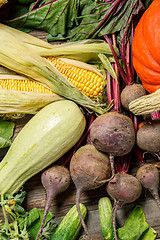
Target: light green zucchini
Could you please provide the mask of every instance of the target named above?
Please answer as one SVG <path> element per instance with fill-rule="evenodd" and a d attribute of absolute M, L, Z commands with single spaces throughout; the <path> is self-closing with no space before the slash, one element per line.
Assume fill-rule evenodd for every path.
<path fill-rule="evenodd" d="M 25 182 L 34 175 L 56 161 L 75 145 L 82 135 L 86 125 L 86 121 L 84 116 L 79 108 L 77 104 L 69 100 L 59 100 L 61 101 L 54 102 L 46 106 L 37 113 L 24 127 L 19 133 L 13 142 L 9 150 L 0 164 L 0 194 L 4 194 L 6 193 L 13 194 L 18 191 Z"/>
<path fill-rule="evenodd" d="M 77 237 L 82 226 L 78 213 L 76 207 L 76 205 L 74 205 L 64 217 L 53 234 L 52 233 L 51 240 L 76 240 Z M 83 219 L 85 219 L 87 212 L 87 211 L 86 207 L 82 204 L 80 204 L 80 210 L 82 214 Z"/>
<path fill-rule="evenodd" d="M 103 197 L 102 199 L 101 197 L 98 203 L 98 206 L 100 222 L 102 236 L 107 240 L 112 240 L 114 239 L 114 235 L 112 219 L 112 205 L 110 199 L 107 197 Z"/>

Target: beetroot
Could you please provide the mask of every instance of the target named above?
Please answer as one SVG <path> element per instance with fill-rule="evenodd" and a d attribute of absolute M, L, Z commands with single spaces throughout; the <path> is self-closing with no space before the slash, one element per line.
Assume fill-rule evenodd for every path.
<path fill-rule="evenodd" d="M 74 153 L 74 154 L 71 159 L 70 164 L 70 174 L 73 181 L 75 185 L 77 190 L 76 193 L 76 204 L 80 219 L 82 223 L 82 225 L 87 235 L 88 235 L 88 231 L 84 221 L 81 214 L 79 206 L 81 193 L 85 191 L 95 189 L 101 186 L 105 183 L 107 182 L 111 175 L 111 168 L 109 159 L 107 155 L 107 154 L 98 151 L 93 145 L 89 144 L 86 145 L 81 147 Z"/>
<path fill-rule="evenodd" d="M 67 168 L 60 166 L 56 165 L 52 167 L 51 167 L 43 172 L 41 176 L 41 180 L 44 187 L 46 191 L 46 200 L 44 213 L 40 229 L 36 238 L 36 240 L 38 240 L 40 236 L 43 229 L 43 225 L 44 225 L 47 214 L 49 210 L 49 208 L 54 197 L 58 195 L 60 193 L 66 190 L 70 184 L 70 176 L 69 171 Z"/>
<path fill-rule="evenodd" d="M 113 224 L 115 239 L 117 240 L 116 227 L 116 216 L 117 210 L 119 210 L 124 204 L 133 202 L 138 199 L 141 194 L 142 190 L 142 186 L 138 179 L 135 177 L 129 174 L 125 173 L 116 173 L 113 179 L 109 181 L 109 182 L 107 185 L 107 191 L 110 196 L 114 199 L 114 203 L 113 220 Z"/>
<path fill-rule="evenodd" d="M 138 169 L 136 176 L 139 180 L 140 181 L 144 188 L 148 189 L 153 196 L 157 203 L 160 208 L 160 200 L 158 192 L 159 186 L 159 172 L 157 168 L 153 165 L 151 164 L 147 164 L 147 163 L 143 165 Z"/>
<path fill-rule="evenodd" d="M 97 117 L 94 121 L 91 127 L 90 133 L 90 137 L 93 144 L 99 151 L 105 152 L 109 153 L 109 156 L 112 167 L 112 175 L 114 175 L 114 156 L 121 156 L 125 155 L 130 152 L 133 147 L 135 143 L 135 129 L 132 120 L 128 117 L 122 114 L 120 114 L 116 112 L 109 112 L 104 114 Z"/>
<path fill-rule="evenodd" d="M 109 112 L 104 114 L 97 117 L 92 124 L 90 134 L 91 140 L 94 146 L 100 151 L 109 153 L 115 156 L 122 156 L 130 152 L 134 145 L 135 141 L 135 131 L 134 126 L 132 120 L 128 117 L 122 114 L 120 114 L 116 112 Z"/>
<path fill-rule="evenodd" d="M 134 100 L 138 98 L 147 94 L 146 90 L 144 89 L 143 85 L 135 83 L 134 84 L 128 85 L 127 84 L 123 90 L 122 89 L 121 96 L 121 103 L 124 108 L 128 110 L 129 110 L 129 103 Z"/>
<path fill-rule="evenodd" d="M 160 151 L 160 141 L 158 141 L 160 134 L 160 121 L 158 120 L 153 120 L 155 121 L 145 123 L 145 124 L 138 129 L 136 139 L 137 144 L 139 148 L 147 152 L 154 153 L 159 153 Z"/>

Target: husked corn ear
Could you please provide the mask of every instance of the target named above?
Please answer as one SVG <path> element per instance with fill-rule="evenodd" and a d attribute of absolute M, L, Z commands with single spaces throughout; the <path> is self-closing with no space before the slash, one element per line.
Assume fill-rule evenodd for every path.
<path fill-rule="evenodd" d="M 41 84 L 31 80 L 14 79 L 0 79 L 0 87 L 10 90 L 19 91 L 27 92 L 44 93 L 53 93 L 52 91 L 45 87 Z"/>
<path fill-rule="evenodd" d="M 68 81 L 69 81 L 81 91 L 86 95 L 92 98 L 97 98 L 98 95 L 101 95 L 101 91 L 104 89 L 105 83 L 104 79 L 101 76 L 94 72 L 93 71 L 69 64 L 58 58 L 53 57 L 51 56 L 47 56 L 46 59 L 50 61 L 63 76 L 65 76 Z"/>

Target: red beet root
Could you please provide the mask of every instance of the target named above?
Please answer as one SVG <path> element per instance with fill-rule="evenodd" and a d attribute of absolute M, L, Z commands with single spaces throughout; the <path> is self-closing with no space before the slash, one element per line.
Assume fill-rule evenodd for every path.
<path fill-rule="evenodd" d="M 105 183 L 107 182 L 111 175 L 111 168 L 109 159 L 107 155 L 103 153 L 98 151 L 93 145 L 89 144 L 79 148 L 75 153 L 71 159 L 70 164 L 70 171 L 71 177 L 75 185 L 77 190 L 76 195 L 76 204 L 80 219 L 83 227 L 87 235 L 89 235 L 88 232 L 87 228 L 83 219 L 79 208 L 80 198 L 82 192 L 89 190 L 95 189 L 101 186 Z"/>
<path fill-rule="evenodd" d="M 142 190 L 142 186 L 138 179 L 133 176 L 126 173 L 116 173 L 114 177 L 107 185 L 107 191 L 110 196 L 114 199 L 114 203 L 113 220 L 113 226 L 114 230 L 115 240 L 117 240 L 116 227 L 116 216 L 117 210 L 119 210 L 124 204 L 133 202 L 138 199 L 141 194 Z"/>
<path fill-rule="evenodd" d="M 114 156 L 122 156 L 130 152 L 134 145 L 135 141 L 135 133 L 134 126 L 132 120 L 128 117 L 122 114 L 120 114 L 116 112 L 108 112 L 108 113 L 101 115 L 95 119 L 91 127 L 90 136 L 93 144 L 98 150 L 112 154 Z"/>
<path fill-rule="evenodd" d="M 43 225 L 44 225 L 47 214 L 49 210 L 49 208 L 54 197 L 58 195 L 60 193 L 66 190 L 70 184 L 70 175 L 68 169 L 64 167 L 60 166 L 56 165 L 58 166 L 54 166 L 48 169 L 42 173 L 41 178 L 42 183 L 46 191 L 46 196 L 47 196 L 46 200 L 44 213 L 40 229 L 37 235 L 36 240 L 38 240 L 40 236 L 43 229 Z"/>
<path fill-rule="evenodd" d="M 135 83 L 131 85 L 126 85 L 124 89 L 122 90 L 121 95 L 121 102 L 124 108 L 128 110 L 129 110 L 129 103 L 134 100 L 138 98 L 147 94 L 146 90 L 144 89 L 143 85 Z"/>
<path fill-rule="evenodd" d="M 138 170 L 136 176 L 139 180 L 140 181 L 144 188 L 148 189 L 156 201 L 159 207 L 160 207 L 160 200 L 158 192 L 159 186 L 159 172 L 158 170 L 154 165 L 150 164 L 143 164 Z"/>
<path fill-rule="evenodd" d="M 91 127 L 90 133 L 90 137 L 93 144 L 98 150 L 104 152 L 109 153 L 110 163 L 111 161 L 112 173 L 112 178 L 114 175 L 114 156 L 121 156 L 125 155 L 129 153 L 133 147 L 135 143 L 135 129 L 132 120 L 128 117 L 122 114 L 120 114 L 116 112 L 109 112 L 104 114 L 97 117 L 94 121 Z"/>

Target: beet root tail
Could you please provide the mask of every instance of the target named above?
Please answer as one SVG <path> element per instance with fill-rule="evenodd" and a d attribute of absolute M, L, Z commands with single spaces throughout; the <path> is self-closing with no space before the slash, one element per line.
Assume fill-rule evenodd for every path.
<path fill-rule="evenodd" d="M 79 217 L 84 230 L 87 236 L 88 235 L 89 236 L 88 230 L 86 225 L 83 219 L 80 209 L 80 202 L 81 190 L 78 190 L 76 196 L 76 206 Z"/>
<path fill-rule="evenodd" d="M 51 203 L 51 202 L 53 198 L 53 196 L 49 196 L 51 197 L 47 197 L 49 198 L 47 199 L 45 208 L 43 217 L 39 231 L 37 235 L 36 240 L 38 240 L 40 237 L 42 233 L 43 227 L 48 213 Z"/>

